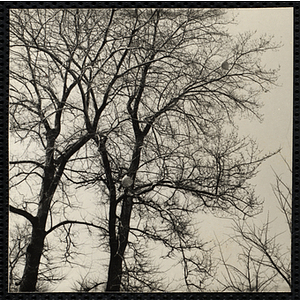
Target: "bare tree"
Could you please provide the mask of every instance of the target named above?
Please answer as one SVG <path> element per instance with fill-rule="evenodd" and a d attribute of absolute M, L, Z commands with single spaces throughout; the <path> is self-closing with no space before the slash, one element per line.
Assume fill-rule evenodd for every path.
<path fill-rule="evenodd" d="M 30 233 L 28 224 L 24 224 L 21 229 L 18 225 L 13 226 L 16 228 L 10 230 L 10 234 L 9 253 L 8 252 L 9 260 L 9 291 L 12 292 L 17 290 L 17 286 L 21 279 L 19 273 L 21 273 L 17 270 L 19 263 L 20 265 L 21 260 L 25 260 L 26 250 L 27 245 L 28 247 L 29 241 L 29 235 Z"/>
<path fill-rule="evenodd" d="M 247 222 L 235 222 L 234 229 L 235 234 L 232 240 L 240 247 L 241 251 L 239 255 L 239 266 L 228 263 L 224 257 L 220 247 L 221 261 L 226 271 L 224 276 L 224 281 L 218 280 L 225 290 L 242 291 L 253 291 L 257 292 L 266 291 L 272 291 L 276 290 L 279 284 L 291 288 L 291 245 L 280 242 L 281 235 L 288 233 L 291 237 L 292 193 L 291 189 L 279 175 L 275 173 L 276 183 L 273 187 L 273 191 L 279 205 L 279 208 L 286 220 L 287 230 L 284 231 L 284 228 L 280 227 L 281 231 L 275 234 L 270 232 L 272 227 L 276 220 L 272 222 L 269 219 L 269 215 L 261 227 L 253 222 L 251 225 Z M 285 160 L 289 172 L 291 173 L 291 169 Z"/>
<path fill-rule="evenodd" d="M 274 171 L 276 182 L 273 186 L 272 184 L 273 192 L 279 205 L 280 210 L 285 217 L 286 221 L 287 226 L 288 224 L 289 233 L 292 234 L 292 190 L 291 186 L 284 181 L 281 176 L 280 176 Z M 285 163 L 287 170 L 289 174 L 292 174 L 292 170 L 289 164 L 283 156 L 281 156 L 281 157 Z"/>
<path fill-rule="evenodd" d="M 139 245 L 139 247 L 134 247 L 132 254 L 128 252 L 124 259 L 123 264 L 121 290 L 129 292 L 150 292 L 165 291 L 168 289 L 168 285 L 159 267 L 154 265 L 153 260 L 156 260 L 148 253 L 150 252 L 148 247 L 144 245 Z M 105 291 L 107 282 L 105 275 L 104 280 L 99 274 L 95 276 L 90 274 L 90 269 L 87 273 L 74 283 L 73 290 L 80 292 L 94 292 Z M 103 269 L 107 272 L 108 266 Z"/>
<path fill-rule="evenodd" d="M 26 257 L 26 249 L 30 242 L 30 225 L 28 222 L 20 224 L 16 223 L 10 230 L 9 254 L 9 292 L 17 292 L 21 281 L 21 277 L 22 271 L 21 267 L 25 265 Z M 38 277 L 39 278 L 37 282 L 36 291 L 40 292 L 49 291 L 51 284 L 60 282 L 65 278 L 59 274 L 60 268 L 54 261 L 51 255 L 52 250 L 49 244 L 45 243 L 42 255 L 41 260 Z"/>
<path fill-rule="evenodd" d="M 53 204 L 53 196 L 59 186 L 63 192 L 65 187 L 61 181 L 70 158 L 84 146 L 94 135 L 101 114 L 106 105 L 108 95 L 110 88 L 107 89 L 107 94 L 99 107 L 94 103 L 94 117 L 90 120 L 87 115 L 90 94 L 87 76 L 88 69 L 84 57 L 80 66 L 74 62 L 74 47 L 80 48 L 80 42 L 77 35 L 78 12 L 74 11 L 67 12 L 63 10 L 11 10 L 11 46 L 10 50 L 11 66 L 10 74 L 11 78 L 10 93 L 10 127 L 13 134 L 13 138 L 32 146 L 34 151 L 29 147 L 22 157 L 9 161 L 12 167 L 11 174 L 11 189 L 25 189 L 20 187 L 24 183 L 28 185 L 30 196 L 26 199 L 15 199 L 16 204 L 22 208 L 16 207 L 11 202 L 10 211 L 26 218 L 32 224 L 32 231 L 30 241 L 26 251 L 26 262 L 23 276 L 20 285 L 20 291 L 34 291 L 37 280 L 39 266 L 46 235 L 56 228 L 66 223 L 53 224 L 52 213 L 49 224 L 50 228 L 46 231 L 47 220 L 54 204 L 62 203 L 65 207 L 70 205 L 68 195 L 64 192 L 64 199 L 57 199 Z M 90 55 L 81 49 L 81 55 L 86 57 Z M 107 31 L 110 24 L 109 18 L 107 24 Z M 106 32 L 104 36 L 103 44 L 105 44 Z M 104 12 L 105 16 L 111 12 Z M 87 17 L 84 22 L 89 22 Z M 68 23 L 72 19 L 73 24 Z M 95 94 L 91 97 L 95 100 Z"/>
<path fill-rule="evenodd" d="M 232 38 L 225 30 L 227 22 L 225 11 L 218 9 L 185 9 L 181 10 L 139 9 L 71 10 L 12 10 L 11 15 L 11 130 L 23 141 L 31 140 L 36 150 L 33 157 L 11 161 L 13 178 L 12 187 L 29 182 L 33 176 L 38 176 L 37 185 L 41 190 L 39 196 L 32 190 L 37 205 L 31 210 L 36 212 L 36 217 L 26 209 L 10 206 L 11 211 L 27 218 L 32 224 L 32 234 L 20 291 L 34 291 L 45 235 L 64 225 L 84 222 L 66 219 L 54 225 L 49 219 L 49 229 L 45 229 L 49 213 L 58 202 L 54 196 L 58 187 L 64 188 L 67 183 L 83 185 L 95 184 L 99 191 L 99 204 L 103 205 L 103 215 L 99 216 L 98 227 L 102 238 L 107 242 L 102 244 L 110 253 L 106 291 L 128 290 L 128 277 L 138 279 L 125 257 L 138 261 L 139 244 L 148 240 L 165 245 L 168 257 L 176 257 L 183 268 L 183 279 L 188 290 L 202 290 L 206 279 L 210 276 L 211 262 L 206 244 L 196 238 L 198 231 L 195 225 L 194 214 L 205 210 L 223 214 L 251 216 L 258 212 L 261 204 L 248 180 L 256 175 L 257 168 L 269 155 L 262 155 L 253 141 L 247 138 L 238 138 L 234 128 L 234 118 L 237 113 L 258 115 L 259 95 L 276 82 L 276 71 L 264 69 L 260 64 L 260 55 L 277 47 L 268 37 L 253 38 L 249 32 Z M 140 265 L 143 274 L 148 273 L 141 260 Z"/>

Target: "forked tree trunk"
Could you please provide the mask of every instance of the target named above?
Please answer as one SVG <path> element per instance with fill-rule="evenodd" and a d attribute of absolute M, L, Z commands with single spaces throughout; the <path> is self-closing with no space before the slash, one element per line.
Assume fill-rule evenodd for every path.
<path fill-rule="evenodd" d="M 50 135 L 47 140 L 46 161 L 44 169 L 44 175 L 41 188 L 40 199 L 37 214 L 32 225 L 32 231 L 31 240 L 27 248 L 25 266 L 19 289 L 20 292 L 32 292 L 36 291 L 36 286 L 38 278 L 39 267 L 44 245 L 46 224 L 51 202 L 59 181 L 60 177 L 55 178 L 55 168 L 53 160 L 53 152 L 56 135 Z"/>
<path fill-rule="evenodd" d="M 36 285 L 38 278 L 39 267 L 44 245 L 46 224 L 52 200 L 55 192 L 59 183 L 68 159 L 90 140 L 91 135 L 84 136 L 78 141 L 71 146 L 65 155 L 61 160 L 59 166 L 55 166 L 53 155 L 55 141 L 59 131 L 53 134 L 49 133 L 49 137 L 47 140 L 46 161 L 44 169 L 44 174 L 39 205 L 37 214 L 32 223 L 32 232 L 31 241 L 26 251 L 26 259 L 24 271 L 19 290 L 21 292 L 31 292 L 36 291 Z"/>

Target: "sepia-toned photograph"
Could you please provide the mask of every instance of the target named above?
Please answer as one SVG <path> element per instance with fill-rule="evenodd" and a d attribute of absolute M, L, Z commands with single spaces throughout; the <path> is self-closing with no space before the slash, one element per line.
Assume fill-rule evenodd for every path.
<path fill-rule="evenodd" d="M 167 292 L 176 293 L 203 292 L 291 292 L 292 173 L 293 92 L 293 7 L 273 8 L 55 8 L 9 9 L 9 202 L 8 293 L 37 292 L 41 293 L 74 292 L 129 292 L 134 293 Z"/>

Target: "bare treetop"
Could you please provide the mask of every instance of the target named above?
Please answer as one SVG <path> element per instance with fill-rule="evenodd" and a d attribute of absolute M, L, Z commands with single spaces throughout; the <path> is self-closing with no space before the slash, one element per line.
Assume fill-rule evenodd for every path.
<path fill-rule="evenodd" d="M 32 177 L 38 176 L 41 190 L 36 209 L 22 209 L 11 206 L 11 211 L 27 218 L 32 224 L 41 251 L 45 236 L 67 222 L 75 224 L 67 220 L 55 225 L 47 219 L 56 201 L 57 188 L 64 190 L 66 184 L 83 185 L 95 184 L 101 187 L 100 201 L 109 207 L 109 214 L 101 221 L 108 229 L 101 231 L 110 247 L 111 258 L 106 290 L 121 290 L 123 274 L 131 274 L 129 269 L 121 271 L 125 264 L 126 246 L 139 253 L 138 241 L 145 238 L 160 242 L 172 252 L 181 252 L 185 283 L 190 288 L 202 289 L 203 282 L 194 283 L 200 271 L 205 278 L 211 265 L 206 255 L 189 258 L 185 252 L 204 251 L 204 243 L 192 239 L 195 233 L 190 215 L 200 210 L 205 210 L 236 215 L 251 216 L 258 212 L 261 204 L 249 182 L 256 174 L 258 166 L 270 155 L 262 156 L 253 140 L 237 137 L 234 121 L 236 114 L 259 116 L 259 95 L 276 83 L 276 70 L 267 70 L 259 63 L 262 53 L 278 48 L 269 37 L 254 38 L 251 32 L 234 37 L 227 33 L 226 26 L 229 22 L 223 9 L 83 9 L 39 10 L 11 10 L 11 90 L 10 97 L 11 129 L 14 137 L 32 143 L 36 149 L 12 161 L 12 187 L 22 184 Z M 26 274 L 26 268 L 33 269 L 28 260 L 20 289 L 25 291 L 33 289 Z M 60 205 L 71 206 L 71 201 L 60 201 Z M 164 224 L 152 223 L 153 218 L 161 219 Z M 192 273 L 188 270 L 197 265 Z M 128 184 L 122 184 L 126 177 Z M 123 289 L 130 288 L 124 283 Z"/>

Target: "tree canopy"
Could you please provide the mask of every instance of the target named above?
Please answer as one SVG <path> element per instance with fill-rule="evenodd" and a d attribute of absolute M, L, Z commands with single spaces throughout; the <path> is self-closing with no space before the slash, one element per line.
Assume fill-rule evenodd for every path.
<path fill-rule="evenodd" d="M 201 230 L 194 225 L 194 214 L 201 211 L 238 216 L 252 216 L 260 211 L 261 203 L 249 180 L 255 176 L 259 165 L 271 154 L 262 155 L 254 141 L 247 137 L 238 137 L 235 119 L 238 115 L 259 117 L 259 95 L 276 83 L 276 70 L 266 70 L 261 64 L 261 54 L 277 48 L 270 37 L 265 36 L 255 39 L 251 32 L 232 37 L 225 29 L 230 21 L 222 9 L 23 9 L 10 11 L 10 121 L 11 139 L 21 142 L 26 148 L 22 154 L 11 153 L 11 191 L 27 184 L 25 197 L 18 196 L 11 200 L 10 211 L 26 218 L 33 225 L 20 291 L 35 291 L 38 270 L 46 236 L 66 224 L 84 224 L 85 220 L 71 220 L 65 212 L 74 209 L 73 188 L 96 187 L 101 213 L 96 224 L 85 223 L 98 228 L 103 247 L 110 255 L 105 291 L 149 291 L 162 289 L 151 276 L 156 269 L 148 262 L 145 250 L 149 241 L 161 244 L 167 249 L 166 259 L 179 255 L 187 290 L 203 290 L 205 279 L 211 275 L 212 264 L 204 241 L 197 237 Z M 124 187 L 124 175 L 131 179 Z"/>

